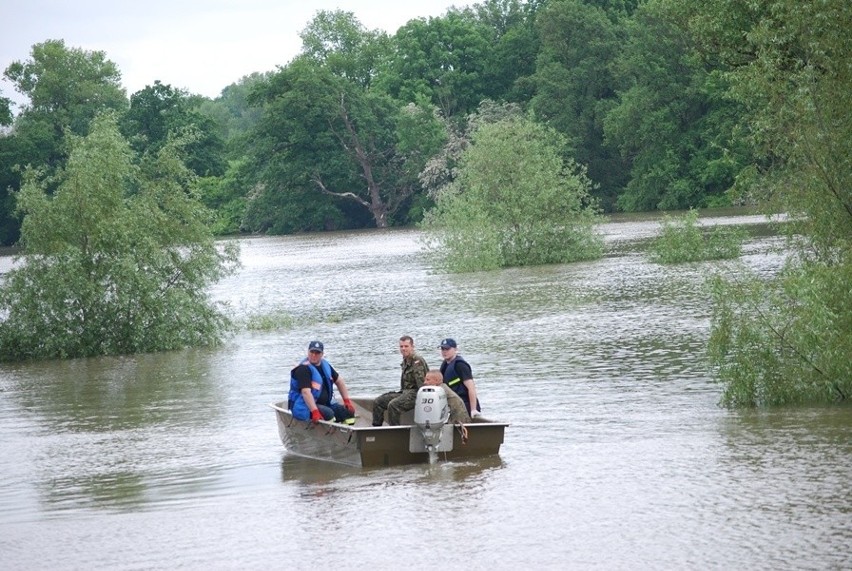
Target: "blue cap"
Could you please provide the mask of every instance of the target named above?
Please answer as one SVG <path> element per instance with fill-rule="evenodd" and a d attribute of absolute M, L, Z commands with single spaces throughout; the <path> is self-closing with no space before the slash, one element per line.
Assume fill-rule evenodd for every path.
<path fill-rule="evenodd" d="M 455 340 L 451 338 L 444 338 L 440 343 L 439 348 L 443 349 L 452 348 L 456 348 L 457 344 Z"/>
<path fill-rule="evenodd" d="M 324 346 L 322 342 L 320 341 L 314 340 L 316 341 L 311 341 L 309 344 L 308 350 L 311 351 L 315 351 L 324 352 Z"/>

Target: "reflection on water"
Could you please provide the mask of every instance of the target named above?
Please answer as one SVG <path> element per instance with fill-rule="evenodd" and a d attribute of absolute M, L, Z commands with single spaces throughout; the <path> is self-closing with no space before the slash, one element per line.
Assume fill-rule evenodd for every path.
<path fill-rule="evenodd" d="M 649 263 L 642 250 L 659 225 L 657 217 L 618 217 L 603 227 L 609 255 L 593 262 L 447 276 L 434 273 L 420 253 L 416 230 L 373 231 L 241 240 L 243 269 L 212 289 L 215 299 L 228 303 L 237 317 L 283 311 L 296 320 L 292 329 L 239 333 L 220 348 L 141 356 L 0 365 L 0 551 L 9 569 L 263 568 L 273 566 L 298 569 L 316 566 L 314 558 L 303 559 L 305 537 L 329 539 L 348 564 L 380 569 L 415 568 L 787 569 L 851 567 L 852 407 L 733 412 L 718 408 L 719 392 L 701 358 L 711 316 L 704 278 L 711 271 L 734 276 L 743 267 L 770 276 L 784 263 L 783 240 L 754 231 L 739 263 L 715 262 L 666 267 Z M 285 397 L 290 367 L 303 355 L 308 339 L 323 339 L 327 355 L 356 395 L 374 395 L 399 385 L 398 337 L 413 334 L 417 348 L 432 367 L 439 364 L 438 340 L 452 335 L 472 365 L 486 415 L 510 423 L 500 456 L 466 462 L 358 469 L 291 456 L 282 449 L 269 403 Z M 763 219 L 749 216 L 723 219 L 757 229 Z"/>
<path fill-rule="evenodd" d="M 216 389 L 207 382 L 209 361 L 204 351 L 191 350 L 164 354 L 48 361 L 5 366 L 4 377 L 9 384 L 12 397 L 22 399 L 22 404 L 31 413 L 39 415 L 45 426 L 53 430 L 76 432 L 129 430 L 147 425 L 192 423 L 202 421 L 185 403 L 192 402 L 205 406 L 215 414 L 216 408 L 211 406 L 218 399 Z"/>
<path fill-rule="evenodd" d="M 339 481 L 340 487 L 348 489 L 348 479 L 359 477 L 369 480 L 380 480 L 384 484 L 400 483 L 399 476 L 405 474 L 413 483 L 427 484 L 431 482 L 452 481 L 463 483 L 468 486 L 474 485 L 491 471 L 504 467 L 504 460 L 499 456 L 490 456 L 462 462 L 442 462 L 431 465 L 427 463 L 401 467 L 357 468 L 331 463 L 318 465 L 317 460 L 289 454 L 281 459 L 281 477 L 283 482 L 297 482 L 306 486 L 329 486 Z M 395 477 L 387 478 L 393 473 Z"/>
<path fill-rule="evenodd" d="M 197 442 L 194 434 L 208 427 L 217 427 L 221 418 L 221 393 L 209 373 L 210 359 L 205 351 L 192 350 L 164 354 L 38 362 L 3 366 L 4 390 L 10 405 L 23 413 L 17 420 L 18 438 L 8 443 L 14 457 L 30 459 L 30 463 L 18 463 L 4 475 L 4 480 L 28 479 L 34 484 L 38 499 L 52 510 L 73 510 L 88 507 L 122 510 L 135 509 L 151 500 L 151 487 L 161 490 L 175 486 L 168 481 L 173 478 L 180 482 L 178 494 L 190 492 L 209 476 L 210 461 L 198 460 L 194 455 L 181 461 L 182 454 L 195 453 L 205 444 Z M 14 494 L 0 493 L 0 505 L 11 504 L 9 511 L 14 512 L 22 507 Z"/>

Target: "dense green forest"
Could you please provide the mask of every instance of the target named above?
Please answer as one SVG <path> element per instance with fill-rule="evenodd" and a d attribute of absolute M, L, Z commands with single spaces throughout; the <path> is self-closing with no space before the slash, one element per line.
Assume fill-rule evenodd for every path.
<path fill-rule="evenodd" d="M 67 135 L 86 135 L 92 118 L 108 108 L 120 114 L 120 129 L 137 153 L 154 153 L 164 145 L 169 132 L 191 130 L 195 137 L 187 163 L 198 176 L 204 202 L 217 212 L 216 233 L 271 233 L 407 225 L 418 222 L 433 204 L 435 184 L 433 164 L 450 144 L 465 145 L 468 122 L 485 102 L 510 103 L 565 138 L 564 156 L 586 169 L 597 205 L 605 212 L 697 208 L 750 200 L 745 192 L 736 198 L 729 192 L 746 169 L 767 164 L 748 144 L 743 103 L 732 97 L 726 73 L 741 62 L 708 52 L 691 27 L 705 3 L 661 0 L 489 0 L 465 9 L 452 9 L 440 17 L 413 19 L 392 34 L 366 29 L 350 11 L 318 12 L 302 31 L 302 53 L 274 70 L 260 70 L 225 87 L 216 99 L 203 98 L 152 78 L 151 84 L 128 98 L 121 86 L 121 72 L 105 53 L 84 51 L 52 38 L 32 47 L 31 58 L 8 65 L 4 75 L 29 102 L 13 117 L 7 97 L 0 100 L 0 119 L 8 126 L 0 140 L 0 187 L 17 191 L 21 185 L 22 166 L 31 165 L 49 172 L 60 168 L 68 155 Z M 13 192 L 0 194 L 0 243 L 10 245 L 18 239 L 20 228 Z M 736 14 L 721 13 L 716 25 L 724 29 Z"/>

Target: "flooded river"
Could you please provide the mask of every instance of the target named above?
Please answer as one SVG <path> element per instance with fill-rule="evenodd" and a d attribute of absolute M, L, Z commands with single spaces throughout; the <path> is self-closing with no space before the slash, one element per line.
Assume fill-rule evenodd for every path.
<path fill-rule="evenodd" d="M 344 567 L 372 569 L 847 569 L 852 567 L 852 407 L 834 407 L 763 411 L 728 411 L 717 406 L 721 391 L 706 369 L 702 354 L 709 331 L 709 300 L 702 283 L 708 271 L 737 272 L 735 264 L 703 263 L 666 267 L 649 263 L 641 245 L 659 227 L 655 219 L 623 218 L 604 225 L 609 254 L 594 262 L 448 276 L 434 273 L 421 253 L 417 230 L 373 231 L 241 240 L 243 269 L 212 291 L 242 323 L 277 315 L 281 326 L 263 330 L 242 328 L 220 348 L 151 355 L 0 365 L 0 568 L 5 569 L 318 569 Z M 430 365 L 439 366 L 438 340 L 453 336 L 473 369 L 485 415 L 511 423 L 500 456 L 468 462 L 372 469 L 355 469 L 288 455 L 279 441 L 270 402 L 284 397 L 290 369 L 313 338 L 325 342 L 326 354 L 356 395 L 374 395 L 399 385 L 398 337 L 409 333 Z M 779 239 L 754 231 L 741 261 L 758 272 L 775 273 L 783 262 Z M 755 217 L 735 216 L 715 221 L 758 227 Z M 0 272 L 12 262 L 0 257 Z"/>

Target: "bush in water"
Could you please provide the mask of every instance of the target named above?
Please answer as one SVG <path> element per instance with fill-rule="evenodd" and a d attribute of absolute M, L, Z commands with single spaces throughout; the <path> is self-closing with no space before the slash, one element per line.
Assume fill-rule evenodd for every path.
<path fill-rule="evenodd" d="M 595 228 L 599 218 L 591 202 L 589 191 L 592 186 L 583 169 L 563 159 L 564 139 L 551 129 L 524 118 L 510 117 L 494 123 L 483 124 L 473 134 L 471 145 L 462 154 L 455 179 L 437 193 L 434 208 L 426 213 L 423 224 L 426 249 L 437 267 L 452 272 L 478 271 L 514 266 L 562 263 L 601 257 L 603 243 Z"/>
<path fill-rule="evenodd" d="M 802 264 L 796 259 L 790 261 L 778 277 L 767 281 L 752 275 L 733 281 L 716 277 L 711 280 L 713 307 L 708 353 L 720 381 L 725 385 L 721 403 L 731 407 L 797 404 L 843 400 L 852 396 L 852 309 L 849 303 L 849 285 L 852 281 L 852 262 L 838 265 L 813 263 Z"/>
<path fill-rule="evenodd" d="M 741 254 L 745 233 L 742 229 L 718 226 L 705 233 L 698 224 L 698 211 L 691 210 L 681 217 L 665 216 L 661 224 L 661 234 L 652 242 L 649 254 L 654 261 L 665 264 L 672 264 L 705 260 L 738 258 Z"/>

